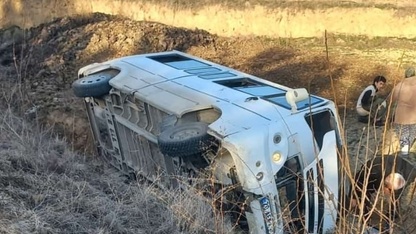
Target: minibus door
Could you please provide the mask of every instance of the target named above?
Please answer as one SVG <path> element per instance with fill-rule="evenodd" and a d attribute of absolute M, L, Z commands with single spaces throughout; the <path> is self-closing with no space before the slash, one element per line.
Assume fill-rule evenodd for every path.
<path fill-rule="evenodd" d="M 308 233 L 325 233 L 336 225 L 337 211 L 338 185 L 338 174 L 337 145 L 336 134 L 335 130 L 330 130 L 324 134 L 321 150 L 313 162 L 305 167 L 303 172 L 305 180 L 304 179 L 305 193 L 305 227 Z"/>

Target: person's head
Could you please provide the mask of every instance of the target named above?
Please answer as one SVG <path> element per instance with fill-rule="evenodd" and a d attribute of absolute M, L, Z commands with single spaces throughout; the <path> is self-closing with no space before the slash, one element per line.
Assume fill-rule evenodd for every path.
<path fill-rule="evenodd" d="M 384 76 L 376 76 L 373 81 L 373 84 L 376 88 L 378 90 L 383 88 L 387 80 L 386 79 Z"/>
<path fill-rule="evenodd" d="M 384 181 L 385 187 L 391 191 L 394 190 L 398 190 L 404 187 L 406 183 L 405 179 L 404 178 L 401 174 L 397 173 L 391 173 L 386 177 Z"/>
<path fill-rule="evenodd" d="M 416 75 L 415 69 L 414 67 L 410 67 L 406 69 L 405 72 L 405 78 L 407 78 L 412 77 Z"/>

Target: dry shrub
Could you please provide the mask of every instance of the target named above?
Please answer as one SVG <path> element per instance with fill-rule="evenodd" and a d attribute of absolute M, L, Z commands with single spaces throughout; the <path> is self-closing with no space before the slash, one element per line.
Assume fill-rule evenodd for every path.
<path fill-rule="evenodd" d="M 155 189 L 152 191 L 168 208 L 172 216 L 181 230 L 187 233 L 234 233 L 233 227 L 236 227 L 232 225 L 228 216 L 217 210 L 213 199 L 203 193 L 201 189 L 193 185 L 192 186 L 186 185 L 188 186 L 180 186 L 180 188 L 165 190 L 159 190 Z M 187 179 L 182 179 L 183 184 L 187 184 Z M 206 184 L 210 184 L 209 180 Z"/>
<path fill-rule="evenodd" d="M 155 188 L 146 185 L 130 183 L 116 171 L 101 162 L 94 159 L 88 159 L 72 152 L 64 140 L 54 136 L 49 130 L 31 125 L 22 119 L 13 115 L 9 110 L 0 115 L 0 183 L 2 188 L 0 192 L 0 209 L 1 213 L 0 226 L 0 233 L 189 233 L 179 229 L 175 215 L 178 214 L 180 204 L 188 208 L 188 212 L 194 212 L 193 216 L 201 216 L 194 220 L 180 221 L 181 225 L 190 227 L 190 233 L 198 233 L 202 226 L 214 223 L 202 215 L 210 207 L 203 206 L 197 209 L 198 205 L 206 203 L 196 203 L 191 207 L 189 196 L 185 200 L 185 193 L 169 192 L 171 204 L 162 203 L 154 194 Z"/>

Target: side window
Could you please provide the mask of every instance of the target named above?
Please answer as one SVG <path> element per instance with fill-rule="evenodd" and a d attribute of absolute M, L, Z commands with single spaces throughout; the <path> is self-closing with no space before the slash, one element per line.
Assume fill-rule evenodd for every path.
<path fill-rule="evenodd" d="M 326 133 L 336 128 L 334 120 L 333 118 L 334 118 L 330 111 L 322 111 L 324 112 L 315 113 L 306 116 L 305 119 L 313 133 L 314 137 L 319 148 L 320 149 L 322 148 L 323 142 L 323 138 Z"/>
<path fill-rule="evenodd" d="M 304 216 L 305 208 L 304 193 L 304 189 L 301 164 L 299 163 L 299 159 L 297 156 L 288 159 L 285 164 L 281 169 L 275 176 L 276 183 L 279 194 L 280 207 L 285 225 L 285 230 L 290 233 L 299 233 L 304 225 L 302 217 Z"/>

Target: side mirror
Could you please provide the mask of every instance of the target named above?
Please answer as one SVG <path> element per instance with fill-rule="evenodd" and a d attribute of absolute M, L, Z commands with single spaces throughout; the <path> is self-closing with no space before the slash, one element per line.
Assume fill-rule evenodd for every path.
<path fill-rule="evenodd" d="M 296 103 L 300 101 L 306 100 L 309 96 L 309 95 L 308 91 L 304 88 L 300 88 L 298 89 L 294 89 L 287 91 L 285 96 L 286 98 L 286 100 L 291 107 L 292 112 L 296 112 L 297 111 L 297 107 Z"/>

